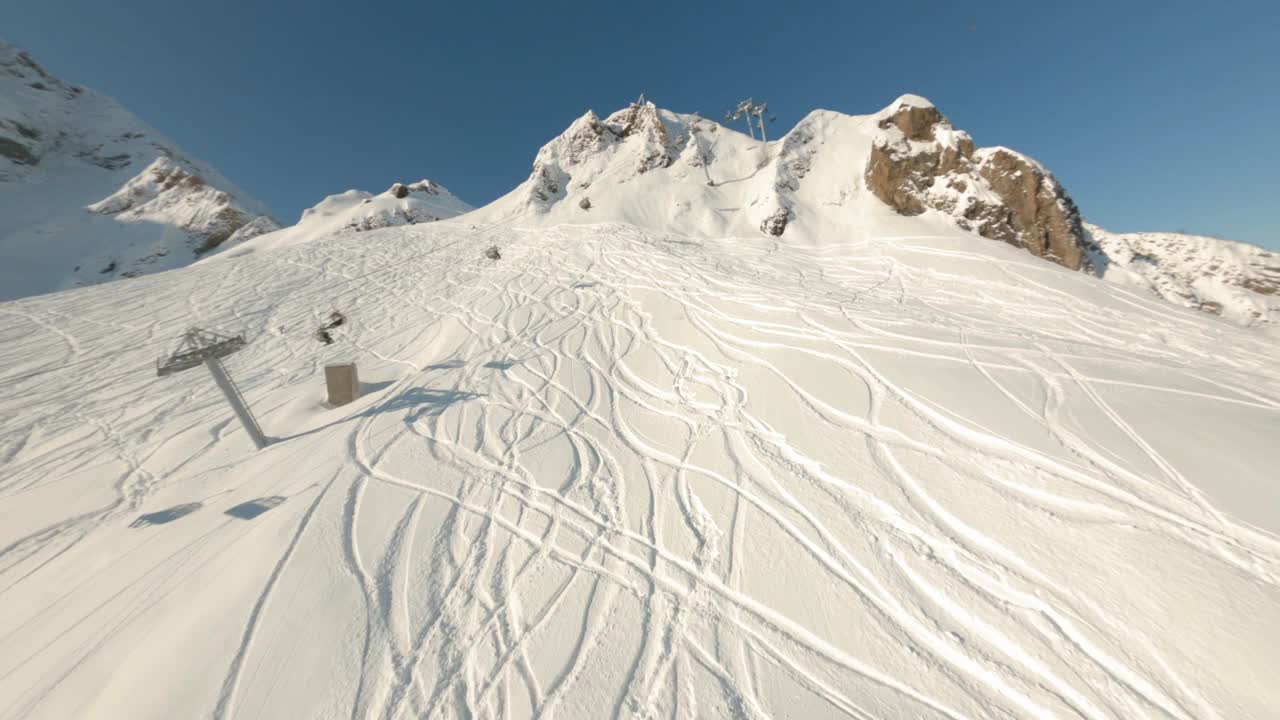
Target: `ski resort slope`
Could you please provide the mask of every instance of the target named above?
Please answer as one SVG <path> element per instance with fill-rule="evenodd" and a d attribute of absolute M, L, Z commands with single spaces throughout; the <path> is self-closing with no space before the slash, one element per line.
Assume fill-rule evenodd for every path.
<path fill-rule="evenodd" d="M 927 236 L 868 196 L 849 198 L 862 230 L 798 247 L 770 237 L 696 238 L 613 223 L 519 230 L 459 220 L 346 234 L 116 283 L 0 305 L 0 718 L 622 717 L 847 718 L 1267 718 L 1280 706 L 1280 481 L 1280 341 L 958 231 Z M 256 452 L 203 368 L 158 379 L 151 364 L 191 325 L 246 333 L 250 344 L 225 362 L 274 444 Z M 345 407 L 324 407 L 323 365 L 356 361 L 365 396 Z M 336 308 L 348 318 L 328 346 L 312 331 Z M 502 260 L 481 256 L 495 242 Z"/>

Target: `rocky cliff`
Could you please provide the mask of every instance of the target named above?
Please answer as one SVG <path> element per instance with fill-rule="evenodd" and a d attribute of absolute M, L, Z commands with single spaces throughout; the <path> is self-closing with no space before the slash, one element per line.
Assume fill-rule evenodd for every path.
<path fill-rule="evenodd" d="M 1025 249 L 1038 256 L 1072 269 L 1081 269 L 1087 242 L 1078 208 L 1063 188 L 1043 166 L 1025 155 L 1003 147 L 977 149 L 968 134 L 958 130 L 926 99 L 907 95 L 873 117 L 880 134 L 872 146 L 865 172 L 866 185 L 878 198 L 903 215 L 917 215 L 930 208 L 951 216 L 959 227 Z"/>

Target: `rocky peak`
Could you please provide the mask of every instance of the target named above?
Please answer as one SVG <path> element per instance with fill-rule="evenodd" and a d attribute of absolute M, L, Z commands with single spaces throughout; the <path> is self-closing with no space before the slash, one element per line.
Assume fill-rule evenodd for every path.
<path fill-rule="evenodd" d="M 457 215 L 469 208 L 457 201 L 448 190 L 427 178 L 414 183 L 394 183 L 383 195 L 377 196 L 355 191 L 362 207 L 353 210 L 346 227 L 359 232 L 395 226 L 432 222 Z"/>
<path fill-rule="evenodd" d="M 440 194 L 442 187 L 427 178 L 415 183 L 405 184 L 397 182 L 393 184 L 387 193 L 398 199 L 404 199 L 415 193 L 419 194 L 436 196 Z"/>
<path fill-rule="evenodd" d="M 927 99 L 904 95 L 877 115 L 879 134 L 873 145 L 865 173 L 867 187 L 880 199 L 902 215 L 916 215 L 931 209 L 950 215 L 961 228 L 1019 247 L 1071 269 L 1080 269 L 1087 243 L 1078 210 L 1070 197 L 1048 171 L 1028 157 L 1006 148 L 976 149 L 969 135 L 956 129 Z"/>
<path fill-rule="evenodd" d="M 205 187 L 206 183 L 202 178 L 181 167 L 169 158 L 161 157 L 155 159 L 149 166 L 114 193 L 98 202 L 88 206 L 87 210 L 105 215 L 113 215 L 138 208 L 154 200 L 166 192 L 175 190 L 182 193 Z M 215 201 L 224 205 L 230 197 L 220 191 L 213 191 Z"/>
<path fill-rule="evenodd" d="M 541 148 L 534 162 L 527 188 L 527 201 L 547 208 L 565 196 L 572 178 L 580 166 L 607 153 L 617 154 L 610 161 L 634 168 L 632 176 L 673 165 L 686 139 L 679 133 L 673 133 L 660 110 L 652 103 L 642 99 L 602 120 L 591 110 L 577 119 L 559 136 Z M 625 180 L 625 174 L 618 179 Z"/>
<path fill-rule="evenodd" d="M 921 97 L 912 95 L 903 95 L 889 106 L 891 112 L 883 112 L 878 123 L 878 128 L 885 129 L 896 127 L 908 140 L 925 141 L 935 141 L 934 126 L 947 122 L 933 104 Z"/>
<path fill-rule="evenodd" d="M 0 271 L 0 300 L 181 267 L 219 246 L 256 218 L 269 214 L 267 210 L 208 165 L 184 154 L 179 147 L 109 97 L 59 79 L 38 64 L 29 54 L 0 42 L 0 203 L 0 254 L 10 260 Z M 240 237 L 274 225 L 266 218 Z"/>
<path fill-rule="evenodd" d="M 565 158 L 570 165 L 574 165 L 618 140 L 617 133 L 604 125 L 592 111 L 588 110 L 585 114 L 573 122 L 563 135 Z"/>
<path fill-rule="evenodd" d="M 654 169 L 668 167 L 675 161 L 677 151 L 664 122 L 659 116 L 657 107 L 651 102 L 642 100 L 632 104 L 627 108 L 614 113 L 603 123 L 619 139 L 639 138 L 640 161 L 636 171 L 643 173 Z"/>
<path fill-rule="evenodd" d="M 149 222 L 166 224 L 183 230 L 193 239 L 192 250 L 198 254 L 213 250 L 255 217 L 241 207 L 229 193 L 208 185 L 205 179 L 167 157 L 158 157 L 136 176 L 107 197 L 86 207 L 89 212 L 111 216 L 123 222 Z"/>

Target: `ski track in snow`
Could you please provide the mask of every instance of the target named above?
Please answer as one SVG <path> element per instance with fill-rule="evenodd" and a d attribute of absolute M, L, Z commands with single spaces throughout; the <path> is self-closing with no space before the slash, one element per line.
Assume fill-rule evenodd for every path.
<path fill-rule="evenodd" d="M 142 716 L 426 718 L 481 717 L 1260 717 L 1280 699 L 1267 677 L 1280 662 L 1280 537 L 1210 490 L 1219 473 L 1187 462 L 1177 443 L 1204 442 L 1203 453 L 1236 453 L 1218 422 L 1237 413 L 1259 438 L 1280 432 L 1280 376 L 1276 342 L 1109 286 L 1083 299 L 1072 288 L 1089 281 L 1044 264 L 952 248 L 929 236 L 887 237 L 781 252 L 772 240 L 697 241 L 613 224 L 502 233 L 503 260 L 486 262 L 461 226 L 444 224 L 309 244 L 173 273 L 0 306 L 14 324 L 1 348 L 0 603 L 0 718 Z M 256 454 L 202 370 L 157 379 L 148 365 L 191 320 L 248 333 L 250 347 L 226 361 L 275 444 Z M 370 394 L 345 409 L 320 406 L 323 364 L 356 359 Z M 310 336 L 330 307 L 308 289 L 344 278 L 361 278 L 332 301 L 349 319 L 330 348 Z M 1275 447 L 1221 469 L 1231 483 L 1264 483 Z M 258 497 L 283 500 L 247 521 L 222 512 Z M 1185 434 L 1161 432 L 1164 402 L 1184 416 Z M 10 380 L 105 352 L 118 354 L 99 363 Z M 164 702 L 129 703 L 144 686 Z M 187 638 L 168 652 L 147 638 Z M 150 684 L 145 668 L 175 664 Z"/>

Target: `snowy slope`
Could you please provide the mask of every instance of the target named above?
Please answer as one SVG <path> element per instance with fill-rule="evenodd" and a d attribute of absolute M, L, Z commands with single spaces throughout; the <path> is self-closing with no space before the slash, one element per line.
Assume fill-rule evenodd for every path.
<path fill-rule="evenodd" d="M 341 233 L 357 233 L 382 228 L 438 221 L 467 213 L 473 208 L 433 181 L 425 179 L 411 184 L 395 183 L 386 191 L 377 195 L 355 189 L 327 197 L 315 206 L 304 211 L 298 223 L 274 232 L 257 234 L 243 240 L 234 236 L 226 243 L 224 249 L 238 248 L 235 254 L 239 256 L 251 251 L 285 248 L 312 240 Z"/>
<path fill-rule="evenodd" d="M 13 46 L 0 42 L 0 258 L 0 299 L 9 299 L 184 266 L 252 222 L 257 230 L 275 229 L 266 209 L 205 164 L 187 156 L 171 142 L 109 98 L 55 78 Z"/>
<path fill-rule="evenodd" d="M 1280 322 L 1280 255 L 1253 245 L 1208 237 L 1174 233 L 1112 233 L 1096 226 L 1087 226 L 1091 241 L 1097 245 L 1095 272 L 1110 281 L 1146 288 L 1169 301 L 1187 307 L 1203 309 L 1244 325 L 1274 325 Z"/>
<path fill-rule="evenodd" d="M 936 178 L 925 172 L 916 222 L 903 225 L 924 232 L 992 227 L 988 235 L 1018 245 L 1027 245 L 1024 223 L 1008 224 L 1009 206 L 993 186 L 1007 194 L 1022 192 L 1021 203 L 1048 205 L 1034 221 L 1046 247 L 1035 251 L 1077 268 L 1083 255 L 1090 270 L 1110 281 L 1138 286 L 1178 304 L 1209 310 L 1239 324 L 1266 326 L 1280 319 L 1275 312 L 1280 263 L 1275 255 L 1252 245 L 1168 233 L 1120 235 L 1091 226 L 1086 231 L 1070 198 L 1044 166 L 1006 147 L 974 148 L 971 138 L 942 119 L 923 134 L 928 140 L 911 140 L 889 122 L 902 108 L 934 108 L 926 98 L 905 94 L 874 114 L 854 115 L 815 110 L 783 137 L 765 143 L 705 118 L 663 110 L 650 103 L 637 104 L 601 119 L 589 111 L 538 152 L 529 178 L 507 195 L 467 217 L 470 222 L 510 222 L 523 227 L 550 227 L 563 223 L 621 222 L 703 238 L 770 235 L 789 245 L 825 244 L 854 235 L 865 220 L 851 198 L 870 191 L 864 172 L 877 142 L 900 149 L 907 167 L 931 159 Z M 1022 187 L 1036 175 L 1040 186 Z"/>
<path fill-rule="evenodd" d="M 0 304 L 0 701 L 0 718 L 345 717 L 1270 718 L 1280 704 L 1280 488 L 1275 471 L 1280 423 L 1280 340 L 1040 260 L 925 217 L 900 217 L 817 154 L 808 168 L 786 164 L 799 189 L 778 190 L 776 167 L 757 170 L 754 150 L 721 129 L 712 188 L 699 167 L 671 165 L 713 208 L 670 209 L 643 152 L 621 156 L 630 175 L 608 186 L 605 163 L 554 156 L 543 165 L 568 196 L 549 203 L 522 189 L 485 213 L 511 222 L 480 226 L 471 219 L 334 235 L 232 258 L 232 251 L 170 273 Z M 150 363 L 191 323 L 247 333 L 251 344 L 226 362 L 275 444 L 256 453 L 202 369 L 158 379 Z M 322 405 L 325 363 L 357 361 L 366 396 L 340 409 Z M 862 142 L 857 120 L 819 113 L 807 123 L 815 142 Z M 797 214 L 781 241 L 756 227 L 772 202 Z M 311 331 L 335 308 L 348 316 L 331 346 L 317 343 Z M 824 201 L 839 211 L 818 219 L 805 212 Z M 596 220 L 625 218 L 689 232 Z M 481 256 L 491 242 L 503 251 L 496 263 Z"/>

